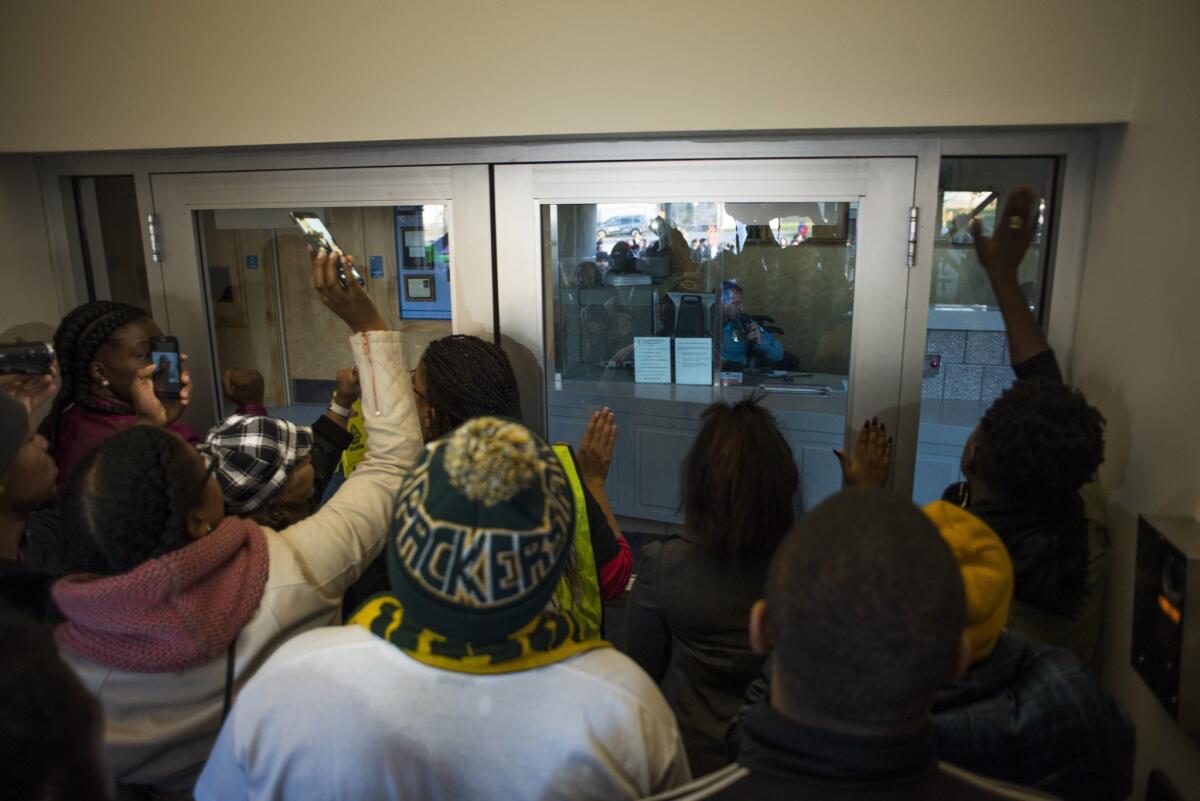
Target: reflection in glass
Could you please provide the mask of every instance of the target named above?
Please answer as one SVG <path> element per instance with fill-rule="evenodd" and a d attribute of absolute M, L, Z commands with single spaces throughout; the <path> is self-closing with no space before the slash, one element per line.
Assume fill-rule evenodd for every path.
<path fill-rule="evenodd" d="M 554 335 L 550 339 L 557 383 L 571 380 L 664 383 L 753 384 L 781 390 L 811 386 L 844 390 L 849 364 L 857 204 L 841 202 L 727 203 L 668 202 L 611 204 L 561 204 L 547 208 L 543 219 L 549 228 L 547 259 L 552 279 Z M 698 380 L 694 362 L 701 340 L 709 342 L 707 375 Z M 670 338 L 667 352 L 655 343 L 653 374 L 645 370 L 651 344 L 638 338 Z M 638 370 L 639 346 L 644 361 Z"/>
<path fill-rule="evenodd" d="M 198 219 L 218 371 L 250 367 L 264 374 L 265 404 L 286 417 L 286 408 L 298 404 L 327 405 L 339 369 L 353 365 L 345 343 L 345 326 L 323 307 L 311 287 L 311 268 L 305 238 L 288 216 L 289 209 L 224 209 L 199 212 Z M 391 328 L 406 331 L 407 356 L 413 364 L 428 342 L 451 333 L 448 236 L 444 205 L 305 208 L 321 217 L 340 247 L 353 256 L 377 307 Z M 311 409 L 297 411 L 301 422 L 310 422 Z"/>
<path fill-rule="evenodd" d="M 988 280 L 975 255 L 970 223 L 973 218 L 979 218 L 984 235 L 990 236 L 996 224 L 995 218 L 1004 197 L 1021 182 L 1026 182 L 1039 193 L 1040 201 L 1035 238 L 1020 267 L 1020 280 L 1032 307 L 1039 312 L 1046 268 L 1047 205 L 1051 198 L 1055 174 L 1055 159 L 947 158 L 942 161 L 939 191 L 939 229 L 935 237 L 931 303 L 935 307 L 971 306 L 994 310 L 996 306 Z"/>

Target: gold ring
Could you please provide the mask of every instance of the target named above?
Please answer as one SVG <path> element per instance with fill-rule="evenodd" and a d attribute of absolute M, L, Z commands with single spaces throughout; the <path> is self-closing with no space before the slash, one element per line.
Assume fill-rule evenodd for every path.
<path fill-rule="evenodd" d="M 1014 215 L 1009 218 L 1008 223 L 1008 227 L 1012 230 L 1018 230 L 1022 228 L 1024 223 L 1023 219 L 1019 216 Z"/>

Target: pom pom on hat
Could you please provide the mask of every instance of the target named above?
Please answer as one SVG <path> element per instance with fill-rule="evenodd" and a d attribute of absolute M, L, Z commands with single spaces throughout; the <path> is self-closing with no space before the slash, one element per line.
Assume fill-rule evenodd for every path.
<path fill-rule="evenodd" d="M 449 438 L 444 455 L 444 467 L 450 484 L 470 500 L 483 503 L 487 508 L 512 500 L 519 492 L 532 484 L 541 465 L 542 456 L 528 429 L 517 423 L 491 417 L 483 417 L 471 420 L 459 427 Z"/>

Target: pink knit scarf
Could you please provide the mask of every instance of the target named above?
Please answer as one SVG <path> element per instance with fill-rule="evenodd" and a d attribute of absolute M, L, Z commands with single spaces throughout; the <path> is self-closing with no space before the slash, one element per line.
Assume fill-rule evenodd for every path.
<path fill-rule="evenodd" d="M 66 652 L 92 662 L 125 671 L 151 673 L 183 671 L 221 656 L 259 607 L 268 575 L 268 545 L 260 526 L 250 520 L 228 516 L 216 530 L 167 555 L 147 561 L 125 574 L 101 578 L 83 574 L 64 577 L 53 586 L 52 595 L 67 621 L 57 627 L 58 645 Z"/>

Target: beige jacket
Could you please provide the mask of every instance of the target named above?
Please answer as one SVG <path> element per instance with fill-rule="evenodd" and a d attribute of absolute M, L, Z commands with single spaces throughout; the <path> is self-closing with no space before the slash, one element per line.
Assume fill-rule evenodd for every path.
<path fill-rule="evenodd" d="M 279 533 L 266 528 L 270 569 L 260 607 L 237 638 L 234 688 L 238 690 L 279 646 L 300 632 L 340 622 L 342 595 L 383 548 L 396 496 L 406 469 L 417 460 L 423 447 L 400 333 L 374 332 L 350 338 L 362 385 L 362 404 L 371 450 L 355 472 L 317 513 Z M 171 791 L 190 790 L 202 769 L 220 729 L 228 660 L 224 657 L 180 673 L 128 673 L 64 655 L 65 659 L 103 706 L 106 722 L 106 750 L 118 782 L 153 785 Z"/>

